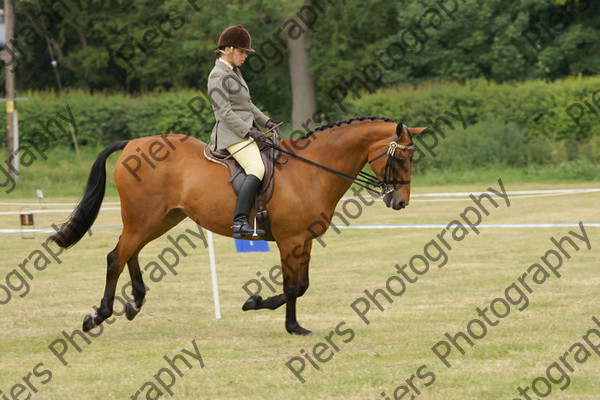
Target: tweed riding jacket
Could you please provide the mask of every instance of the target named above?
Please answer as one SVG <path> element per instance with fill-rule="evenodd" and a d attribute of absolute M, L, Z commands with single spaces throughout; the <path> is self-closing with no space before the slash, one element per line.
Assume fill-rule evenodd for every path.
<path fill-rule="evenodd" d="M 248 138 L 248 132 L 252 126 L 265 127 L 269 118 L 265 115 L 252 103 L 248 86 L 238 69 L 233 70 L 225 63 L 218 59 L 208 78 L 208 92 L 215 116 L 216 122 L 212 131 L 210 143 L 211 149 L 224 149 Z"/>

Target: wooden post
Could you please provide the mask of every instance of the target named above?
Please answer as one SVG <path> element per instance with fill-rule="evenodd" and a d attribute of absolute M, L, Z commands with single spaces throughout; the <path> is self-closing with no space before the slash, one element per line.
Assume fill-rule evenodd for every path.
<path fill-rule="evenodd" d="M 16 130 L 16 124 L 17 112 L 15 98 L 15 62 L 8 62 L 5 60 L 5 94 L 6 100 L 7 134 L 8 152 L 9 160 L 11 160 L 11 156 L 14 155 L 12 159 L 12 168 L 9 168 L 9 171 L 13 177 L 17 178 L 19 174 L 18 169 L 19 165 L 18 156 L 15 152 L 18 146 L 18 133 Z M 7 48 L 12 39 L 14 42 L 14 5 L 13 0 L 4 0 L 5 37 L 5 46 Z"/>

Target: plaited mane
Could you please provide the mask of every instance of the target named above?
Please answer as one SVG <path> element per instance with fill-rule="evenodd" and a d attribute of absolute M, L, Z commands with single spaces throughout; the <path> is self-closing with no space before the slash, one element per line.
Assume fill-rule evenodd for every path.
<path fill-rule="evenodd" d="M 397 123 L 397 121 L 385 117 L 367 116 L 361 116 L 345 120 L 327 124 L 314 129 L 314 130 L 309 132 L 299 139 L 304 139 L 309 137 L 316 132 L 323 131 L 330 129 L 334 127 L 338 127 L 342 125 L 351 124 L 358 121 L 371 120 L 378 120 L 386 122 L 392 122 Z"/>

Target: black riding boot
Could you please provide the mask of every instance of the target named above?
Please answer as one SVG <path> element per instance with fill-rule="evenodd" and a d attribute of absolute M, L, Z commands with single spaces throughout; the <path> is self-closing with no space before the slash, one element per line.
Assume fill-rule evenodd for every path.
<path fill-rule="evenodd" d="M 253 235 L 255 230 L 248 220 L 248 216 L 254 201 L 256 193 L 262 181 L 257 177 L 253 175 L 248 175 L 242 184 L 238 197 L 234 213 L 234 217 L 232 229 L 234 238 L 238 238 Z M 256 233 L 259 235 L 264 235 L 265 231 L 257 228 Z"/>

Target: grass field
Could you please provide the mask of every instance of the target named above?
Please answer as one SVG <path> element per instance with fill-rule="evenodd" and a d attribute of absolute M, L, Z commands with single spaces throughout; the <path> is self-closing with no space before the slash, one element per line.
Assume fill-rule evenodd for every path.
<path fill-rule="evenodd" d="M 58 256 L 60 264 L 41 247 L 47 235 L 38 233 L 33 239 L 22 239 L 20 234 L 1 234 L 0 284 L 7 287 L 6 276 L 27 258 L 32 279 L 25 279 L 30 287 L 12 291 L 12 299 L 0 307 L 0 389 L 7 398 L 30 399 L 156 399 L 160 391 L 171 397 L 157 379 L 174 381 L 170 390 L 177 399 L 520 399 L 518 387 L 527 388 L 530 398 L 597 399 L 600 392 L 600 350 L 586 344 L 582 336 L 596 325 L 591 316 L 600 317 L 598 297 L 600 245 L 600 227 L 585 224 L 600 222 L 600 192 L 553 195 L 509 195 L 510 208 L 498 197 L 498 207 L 489 206 L 483 224 L 583 222 L 592 250 L 569 232 L 582 233 L 578 226 L 518 227 L 510 228 L 482 227 L 478 236 L 472 232 L 446 250 L 447 262 L 441 269 L 436 262 L 391 303 L 380 294 L 376 297 L 384 311 L 371 302 L 367 326 L 350 305 L 370 291 L 386 288 L 386 281 L 397 272 L 395 266 L 406 264 L 442 231 L 442 227 L 414 227 L 402 229 L 342 229 L 339 234 L 331 230 L 322 238 L 328 247 L 313 245 L 310 289 L 298 302 L 298 322 L 315 333 L 308 337 L 291 336 L 284 331 L 284 307 L 274 311 L 241 312 L 241 306 L 247 296 L 242 286 L 259 273 L 265 278 L 279 259 L 273 244 L 269 253 L 236 254 L 232 239 L 214 237 L 223 319 L 215 320 L 207 251 L 197 238 L 198 247 L 179 259 L 178 266 L 155 283 L 145 275 L 149 290 L 144 308 L 132 323 L 121 317 L 85 339 L 76 333 L 71 344 L 61 332 L 69 334 L 81 327 L 82 319 L 100 299 L 104 285 L 106 255 L 113 247 L 121 230 L 118 210 L 102 210 L 90 237 Z M 415 196 L 407 209 L 397 212 L 386 208 L 381 201 L 365 208 L 352 224 L 449 224 L 474 203 L 466 195 L 441 199 Z M 553 274 L 537 285 L 529 282 L 533 291 L 517 301 L 514 289 L 508 296 L 505 290 L 536 262 L 564 236 L 570 236 L 580 249 L 565 245 L 571 259 L 564 256 L 559 278 Z M 415 178 L 413 194 L 444 192 L 479 192 L 500 188 L 496 177 L 482 184 L 421 187 Z M 447 368 L 431 347 L 469 327 L 475 337 L 472 347 L 459 338 L 465 354 L 452 345 Z M 597 188 L 597 183 L 547 184 L 519 183 L 503 178 L 506 190 Z M 489 317 L 496 326 L 471 324 L 482 308 L 495 304 L 500 313 L 504 310 L 496 298 L 505 298 L 512 309 L 504 318 Z M 165 235 L 142 251 L 141 266 L 153 262 L 170 242 Z M 36 229 L 65 219 L 68 212 L 35 214 Z M 48 209 L 71 209 L 76 197 L 48 199 Z M 0 229 L 18 229 L 18 215 L 0 215 Z M 169 233 L 174 237 L 196 228 L 193 222 L 183 222 Z M 182 377 L 164 359 L 184 354 L 192 369 L 180 359 L 176 362 Z M 286 364 L 299 369 L 303 359 L 302 384 Z M 0 212 L 19 211 L 22 206 L 1 204 Z M 117 197 L 106 197 L 104 207 L 117 207 Z M 600 335 L 589 334 L 589 339 L 600 349 Z M 195 354 L 194 344 L 202 358 L 203 367 L 190 354 Z M 48 346 L 63 354 L 65 366 Z M 0 199 L 0 204 L 31 199 Z M 7 292 L 0 290 L 0 301 L 6 302 Z M 272 293 L 263 283 L 262 296 Z M 129 281 L 125 271 L 119 285 Z M 545 396 L 533 393 L 532 385 Z M 13 273 L 12 286 L 19 286 Z M 46 262 L 36 249 L 46 253 Z M 390 288 L 400 290 L 397 281 Z"/>

